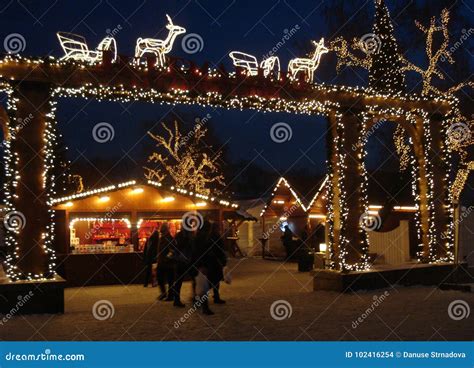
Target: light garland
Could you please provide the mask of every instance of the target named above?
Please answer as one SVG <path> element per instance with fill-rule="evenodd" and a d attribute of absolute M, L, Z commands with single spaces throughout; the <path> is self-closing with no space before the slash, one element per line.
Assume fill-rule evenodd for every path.
<path fill-rule="evenodd" d="M 308 209 L 303 203 L 295 191 L 284 177 L 280 177 L 280 178 L 277 182 L 273 190 L 269 200 L 262 209 L 260 213 L 260 217 L 264 216 L 271 203 L 274 203 L 273 199 L 276 194 L 276 193 L 282 184 L 289 190 L 291 194 L 295 199 L 299 206 L 306 212 Z M 283 203 L 284 205 L 284 200 Z M 277 203 L 280 204 L 282 203 Z"/>
<path fill-rule="evenodd" d="M 72 200 L 82 199 L 99 194 L 103 194 L 120 189 L 135 186 L 141 183 L 137 180 L 131 180 L 117 184 L 91 190 L 71 195 L 52 199 L 49 201 L 50 205 L 54 205 L 63 204 Z M 217 203 L 225 207 L 238 208 L 238 204 L 232 203 L 227 200 L 197 193 L 185 189 L 177 188 L 172 186 L 164 190 L 172 191 L 184 195 L 184 196 L 202 199 Z M 147 180 L 146 183 L 152 186 L 160 188 L 162 187 L 162 183 L 150 180 Z"/>
<path fill-rule="evenodd" d="M 110 192 L 119 188 L 123 188 L 136 185 L 136 180 L 133 180 L 125 182 L 116 185 L 112 185 L 83 192 L 67 196 L 56 198 L 51 199 L 49 203 L 52 205 L 77 199 L 83 198 L 102 193 Z"/>
<path fill-rule="evenodd" d="M 81 217 L 79 218 L 74 218 L 70 221 L 69 228 L 70 230 L 74 229 L 74 226 L 76 222 L 101 222 L 99 223 L 108 222 L 113 222 L 111 223 L 119 222 L 123 222 L 126 224 L 127 228 L 131 229 L 132 225 L 130 220 L 127 218 L 122 218 L 100 217 Z"/>

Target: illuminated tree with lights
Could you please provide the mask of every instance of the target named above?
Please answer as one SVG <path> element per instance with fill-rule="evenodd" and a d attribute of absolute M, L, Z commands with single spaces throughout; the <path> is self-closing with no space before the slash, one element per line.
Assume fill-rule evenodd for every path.
<path fill-rule="evenodd" d="M 369 86 L 379 91 L 388 93 L 392 95 L 406 91 L 405 79 L 402 69 L 399 46 L 394 35 L 394 29 L 390 17 L 389 12 L 383 0 L 375 0 L 375 19 L 373 29 L 373 34 L 375 47 L 372 54 L 372 62 L 369 69 Z"/>
<path fill-rule="evenodd" d="M 164 123 L 161 124 L 164 129 L 167 133 L 167 138 L 148 132 L 148 135 L 156 142 L 156 146 L 163 152 L 153 152 L 148 158 L 148 162 L 155 165 L 152 167 L 144 167 L 145 171 L 145 175 L 146 179 L 160 182 L 164 180 L 171 179 L 173 185 L 179 188 L 188 189 L 200 194 L 209 195 L 212 189 L 215 194 L 225 185 L 224 178 L 218 161 L 221 156 L 221 151 L 214 153 L 211 151 L 211 147 L 207 146 L 204 141 L 207 131 L 200 123 L 196 124 L 193 130 L 184 135 L 179 128 L 178 122 L 175 120 L 173 129 L 169 127 Z"/>
<path fill-rule="evenodd" d="M 440 66 L 441 63 L 446 62 L 453 65 L 455 62 L 450 51 L 450 41 L 448 28 L 450 17 L 449 11 L 444 8 L 438 22 L 435 16 L 431 18 L 428 28 L 419 22 L 415 20 L 416 27 L 426 35 L 425 46 L 425 50 L 427 61 L 427 65 L 425 69 L 416 65 L 404 58 L 402 70 L 415 72 L 421 76 L 422 80 L 422 89 L 421 94 L 424 96 L 434 95 L 454 98 L 463 88 L 470 88 L 474 87 L 474 82 L 468 81 L 446 86 L 442 88 L 435 85 L 436 80 L 446 81 L 445 71 Z M 456 107 L 452 121 L 453 127 L 453 131 L 458 130 L 457 134 L 462 134 L 454 139 L 448 139 L 451 149 L 458 152 L 460 156 L 460 166 L 451 191 L 454 199 L 458 200 L 470 172 L 474 167 L 472 161 L 468 161 L 467 149 L 474 144 L 474 124 L 472 120 L 464 116 L 458 107 Z M 465 33 L 461 36 L 461 40 L 465 40 L 470 35 Z M 435 39 L 441 39 L 437 43 L 439 48 L 435 48 Z"/>
<path fill-rule="evenodd" d="M 392 24 L 388 9 L 383 0 L 375 0 L 375 17 L 372 34 L 367 34 L 359 38 L 354 38 L 351 43 L 341 37 L 336 38 L 331 44 L 331 48 L 338 55 L 337 66 L 338 72 L 345 66 L 350 66 L 361 67 L 369 71 L 369 86 L 375 90 L 392 95 L 405 92 L 406 88 L 404 73 L 402 66 L 402 59 L 397 41 L 394 35 L 394 28 Z M 408 142 L 408 137 L 405 131 L 401 125 L 397 125 L 393 138 L 395 145 L 396 151 L 400 159 L 400 170 L 405 171 L 410 161 L 410 148 Z"/>
<path fill-rule="evenodd" d="M 369 68 L 369 86 L 378 91 L 394 94 L 405 92 L 406 88 L 404 73 L 402 69 L 400 48 L 394 35 L 394 29 L 390 17 L 388 9 L 383 0 L 375 0 L 375 19 L 373 29 L 373 34 L 375 46 L 374 52 L 371 55 L 371 62 Z M 402 125 L 397 125 L 393 138 L 396 150 L 400 160 L 400 171 L 406 170 L 410 161 L 410 148 L 408 140 L 409 138 Z"/>

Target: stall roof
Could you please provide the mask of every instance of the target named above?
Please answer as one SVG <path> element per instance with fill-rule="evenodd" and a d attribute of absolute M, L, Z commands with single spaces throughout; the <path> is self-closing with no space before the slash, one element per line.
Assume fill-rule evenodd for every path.
<path fill-rule="evenodd" d="M 395 209 L 408 210 L 414 210 L 414 201 L 411 194 L 411 183 L 406 180 L 399 181 L 399 174 L 396 179 L 393 174 L 391 175 L 385 172 L 380 172 L 369 175 L 368 181 L 369 193 L 369 201 L 371 206 L 375 207 L 379 207 L 387 202 L 387 198 L 390 194 L 395 198 L 394 203 Z M 327 175 L 312 188 L 317 188 L 316 192 L 310 201 L 306 204 L 298 194 L 296 190 L 290 184 L 286 178 L 282 177 L 277 181 L 270 198 L 265 206 L 259 215 L 262 217 L 271 206 L 278 189 L 283 184 L 286 186 L 297 202 L 305 212 L 317 212 L 325 207 L 325 200 L 327 189 L 328 177 Z"/>
<path fill-rule="evenodd" d="M 157 188 L 176 193 L 183 196 L 193 199 L 199 199 L 209 201 L 214 204 L 227 208 L 237 209 L 239 205 L 235 203 L 231 203 L 230 201 L 210 195 L 204 195 L 185 189 L 179 188 L 172 186 L 168 187 L 159 182 L 148 180 L 145 181 L 135 180 L 128 181 L 86 191 L 52 199 L 49 205 L 59 205 L 74 200 L 83 199 L 100 194 L 104 194 L 130 187 L 138 186 L 142 185 Z"/>
<path fill-rule="evenodd" d="M 281 195 L 285 197 L 290 197 L 294 199 L 296 204 L 305 212 L 307 211 L 306 207 L 300 197 L 285 178 L 281 177 L 277 182 L 267 203 L 263 208 L 259 216 L 263 216 L 268 210 L 272 209 L 272 204 L 277 200 L 273 199 L 277 196 Z M 283 195 L 281 193 L 282 189 L 288 192 Z M 283 200 L 282 200 L 282 202 L 288 202 Z"/>

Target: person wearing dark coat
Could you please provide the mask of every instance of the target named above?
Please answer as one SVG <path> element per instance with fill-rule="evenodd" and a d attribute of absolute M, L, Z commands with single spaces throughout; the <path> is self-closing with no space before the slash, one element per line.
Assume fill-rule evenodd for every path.
<path fill-rule="evenodd" d="M 160 230 L 161 235 L 158 244 L 157 267 L 157 274 L 158 284 L 161 292 L 158 298 L 159 300 L 174 301 L 172 290 L 172 286 L 174 281 L 174 269 L 175 263 L 174 259 L 175 241 L 171 234 L 167 223 L 163 223 Z M 166 284 L 168 284 L 168 289 L 167 291 Z"/>
<path fill-rule="evenodd" d="M 172 289 L 174 300 L 174 306 L 179 307 L 184 307 L 185 305 L 181 302 L 180 295 L 182 284 L 186 276 L 195 273 L 191 272 L 191 263 L 194 245 L 194 238 L 192 232 L 183 228 L 176 236 L 176 248 L 174 254 L 174 259 L 175 263 L 174 268 L 175 271 L 174 276 L 174 281 Z"/>
<path fill-rule="evenodd" d="M 143 261 L 145 265 L 145 276 L 144 287 L 147 287 L 149 282 L 152 277 L 152 265 L 157 262 L 158 247 L 159 239 L 159 233 L 156 229 L 146 242 L 143 254 Z M 155 288 L 156 285 L 152 279 L 152 284 Z"/>
<path fill-rule="evenodd" d="M 293 254 L 293 233 L 287 224 L 284 227 L 284 232 L 281 238 L 283 245 L 286 251 L 286 258 L 287 260 L 291 258 Z"/>
<path fill-rule="evenodd" d="M 208 278 L 210 282 L 211 286 L 213 290 L 213 298 L 215 304 L 223 304 L 226 302 L 220 298 L 220 291 L 219 293 L 220 282 L 223 280 L 224 276 L 223 270 L 227 263 L 227 259 L 224 246 L 225 247 L 222 235 L 221 235 L 219 223 L 213 223 L 211 227 L 211 232 L 209 242 L 209 247 L 211 256 L 210 258 L 209 273 Z"/>
<path fill-rule="evenodd" d="M 209 253 L 209 243 L 211 232 L 211 225 L 209 221 L 205 220 L 201 228 L 197 232 L 195 240 L 195 244 L 193 256 L 193 267 L 204 275 L 209 280 L 209 270 L 213 263 L 209 259 L 213 257 Z M 207 295 L 200 295 L 195 297 L 195 303 L 198 303 L 198 299 L 201 298 L 201 307 L 203 314 L 209 315 L 213 315 L 214 313 L 209 307 L 208 299 Z"/>

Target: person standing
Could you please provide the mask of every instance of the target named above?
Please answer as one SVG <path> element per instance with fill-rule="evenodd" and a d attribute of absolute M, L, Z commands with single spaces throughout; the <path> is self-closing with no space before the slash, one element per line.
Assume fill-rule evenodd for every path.
<path fill-rule="evenodd" d="M 289 260 L 293 255 L 293 233 L 287 224 L 284 227 L 284 232 L 282 236 L 281 237 L 282 243 L 285 249 L 286 253 L 286 260 Z"/>
<path fill-rule="evenodd" d="M 175 241 L 170 232 L 169 229 L 168 223 L 164 222 L 161 226 L 160 231 L 161 235 L 158 244 L 157 267 L 157 276 L 160 289 L 160 294 L 158 298 L 160 300 L 172 301 L 173 299 L 172 287 L 174 280 L 174 268 L 175 260 L 174 262 Z M 168 284 L 168 290 L 166 287 Z"/>
<path fill-rule="evenodd" d="M 195 245 L 193 257 L 193 267 L 198 270 L 198 275 L 196 277 L 196 288 L 195 305 L 200 305 L 203 314 L 212 315 L 215 313 L 209 308 L 208 296 L 209 282 L 209 270 L 212 265 L 212 261 L 211 260 L 212 256 L 209 251 L 209 244 L 211 232 L 211 225 L 209 221 L 205 220 L 201 228 L 197 232 L 195 241 Z"/>
<path fill-rule="evenodd" d="M 179 307 L 184 307 L 185 305 L 181 302 L 180 293 L 183 281 L 188 274 L 194 274 L 189 270 L 192 268 L 191 261 L 194 245 L 194 239 L 193 232 L 183 228 L 178 233 L 175 238 L 176 242 L 176 248 L 174 254 L 174 281 L 172 289 L 174 301 L 174 306 Z"/>
<path fill-rule="evenodd" d="M 157 261 L 158 248 L 159 238 L 159 233 L 156 228 L 146 242 L 143 254 L 143 261 L 145 265 L 145 276 L 144 287 L 147 287 L 151 278 L 152 280 L 152 286 L 154 287 L 156 286 L 156 282 L 153 277 L 153 266 Z"/>
<path fill-rule="evenodd" d="M 213 298 L 215 304 L 224 304 L 225 302 L 220 296 L 220 283 L 224 277 L 223 270 L 227 263 L 227 259 L 226 254 L 224 248 L 224 243 L 222 235 L 221 235 L 219 223 L 212 223 L 208 246 L 210 255 L 209 270 L 208 278 L 213 292 Z"/>

